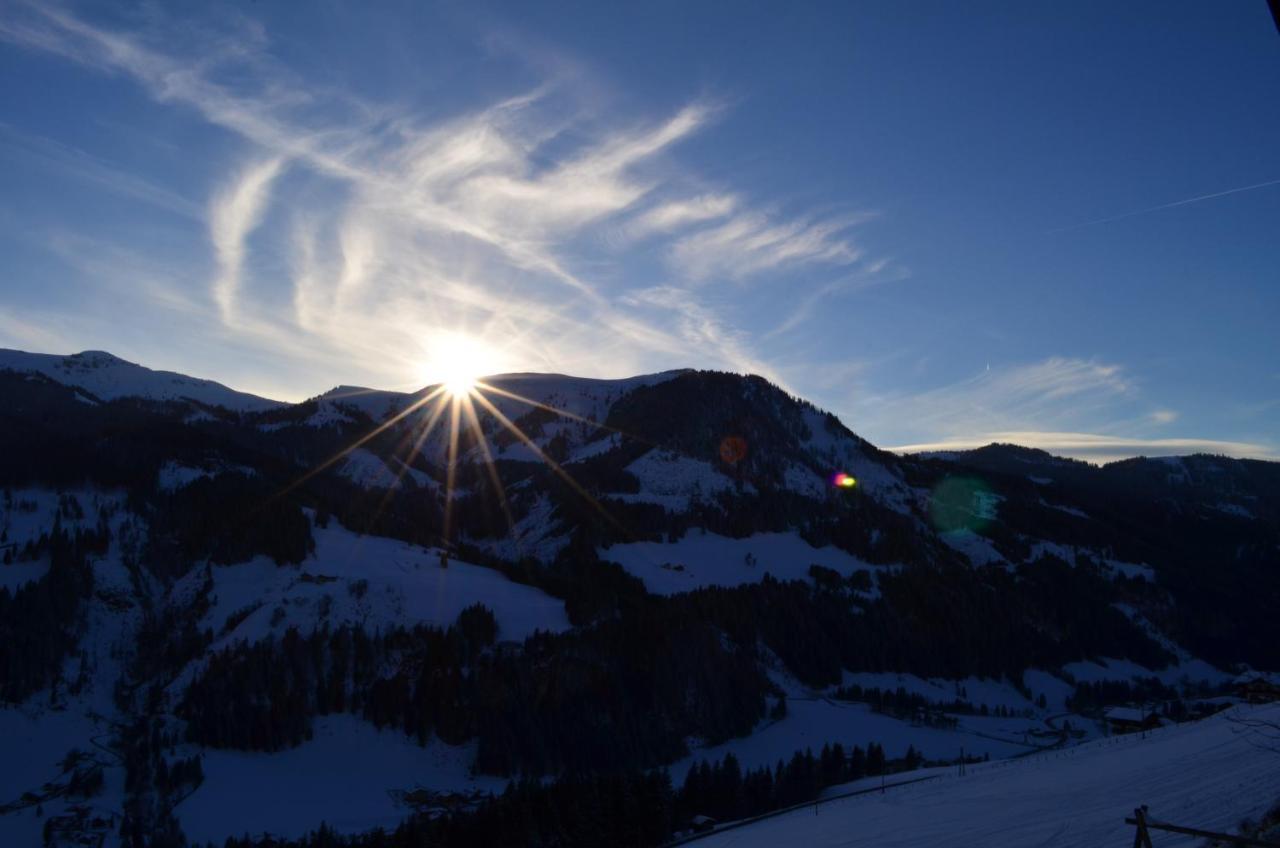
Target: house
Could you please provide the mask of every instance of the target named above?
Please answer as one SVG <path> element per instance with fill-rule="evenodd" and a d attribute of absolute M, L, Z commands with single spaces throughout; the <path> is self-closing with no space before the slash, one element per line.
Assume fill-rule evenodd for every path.
<path fill-rule="evenodd" d="M 1249 670 L 1237 676 L 1233 682 L 1238 697 L 1250 703 L 1266 703 L 1280 700 L 1280 673 Z"/>
<path fill-rule="evenodd" d="M 1104 717 L 1110 733 L 1115 734 L 1135 732 L 1152 729 L 1163 725 L 1160 717 L 1155 711 L 1133 707 L 1113 707 L 1105 710 Z"/>

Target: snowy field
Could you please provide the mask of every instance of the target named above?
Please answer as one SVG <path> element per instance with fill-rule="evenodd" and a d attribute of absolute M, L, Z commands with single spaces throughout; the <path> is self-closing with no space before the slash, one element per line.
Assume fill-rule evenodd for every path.
<path fill-rule="evenodd" d="M 688 757 L 671 766 L 672 779 L 679 786 L 690 766 L 702 760 L 717 761 L 732 752 L 744 769 L 776 765 L 779 760 L 788 761 L 796 751 L 811 748 L 816 755 L 827 742 L 841 742 L 847 750 L 856 744 L 864 748 L 872 742 L 882 745 L 888 758 L 902 757 L 911 745 L 930 759 L 958 759 L 962 748 L 967 756 L 989 755 L 992 759 L 1014 756 L 1036 750 L 1036 743 L 1024 740 L 1026 731 L 1046 729 L 1039 719 L 961 716 L 959 728 L 945 729 L 922 726 L 872 711 L 870 705 L 817 698 L 793 698 L 788 699 L 788 713 L 785 718 L 768 724 L 748 737 L 731 740 L 720 745 L 697 749 Z"/>
<path fill-rule="evenodd" d="M 326 622 L 332 627 L 355 623 L 371 631 L 391 626 L 423 624 L 449 627 L 464 608 L 481 602 L 495 613 L 499 640 L 521 641 L 537 630 L 561 632 L 571 627 L 561 601 L 527 585 L 515 583 L 496 570 L 452 560 L 442 569 L 438 551 L 383 537 L 358 535 L 333 522 L 326 528 L 314 528 L 316 551 L 298 567 L 277 565 L 263 556 L 238 565 L 211 567 L 214 603 L 201 624 L 217 633 L 214 649 L 241 640 L 256 641 L 272 633 L 279 635 L 292 626 L 307 632 Z M 199 568 L 183 579 L 187 591 L 196 591 L 205 575 Z"/>
<path fill-rule="evenodd" d="M 273 754 L 214 750 L 204 750 L 205 783 L 174 810 L 190 842 L 222 844 L 228 836 L 269 834 L 297 838 L 324 822 L 342 833 L 354 833 L 380 827 L 393 828 L 411 812 L 397 800 L 396 793 L 421 788 L 436 790 L 499 792 L 505 787 L 506 779 L 468 774 L 475 745 L 449 746 L 435 738 L 424 748 L 394 730 L 381 730 L 355 716 L 335 715 L 316 719 L 313 739 L 294 749 Z"/>
<path fill-rule="evenodd" d="M 941 846 L 1007 846 L 1047 848 L 1097 848 L 1132 844 L 1134 829 L 1123 821 L 1138 805 L 1147 804 L 1153 819 L 1226 832 L 1246 817 L 1255 817 L 1280 798 L 1280 753 L 1259 747 L 1221 714 L 1200 722 L 1175 726 L 1148 733 L 1102 739 L 1073 748 L 1025 758 L 972 766 L 963 779 L 950 769 L 939 779 L 879 794 L 858 796 L 804 809 L 712 836 L 695 843 L 701 848 L 801 845 L 811 848 L 858 845 L 930 848 Z M 1160 848 L 1197 845 L 1200 840 L 1159 833 L 1153 839 Z M 1245 709 L 1251 717 L 1280 722 L 1280 703 Z"/>
<path fill-rule="evenodd" d="M 739 539 L 693 530 L 675 543 L 641 542 L 618 544 L 600 550 L 601 559 L 618 563 L 627 571 L 642 580 L 650 593 L 667 595 L 688 591 L 705 586 L 733 586 L 760 582 L 766 572 L 780 580 L 808 579 L 809 566 L 816 563 L 846 576 L 856 571 L 876 568 L 833 546 L 813 548 L 796 533 L 760 533 Z"/>

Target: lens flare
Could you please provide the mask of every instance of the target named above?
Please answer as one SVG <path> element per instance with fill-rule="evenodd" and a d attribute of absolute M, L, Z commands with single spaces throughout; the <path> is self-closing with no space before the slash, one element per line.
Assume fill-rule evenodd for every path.
<path fill-rule="evenodd" d="M 734 465 L 744 459 L 747 453 L 747 444 L 745 439 L 739 436 L 733 435 L 724 438 L 719 445 L 719 456 L 726 465 Z"/>
<path fill-rule="evenodd" d="M 851 475 L 844 472 L 837 472 L 832 479 L 832 483 L 835 487 L 843 489 L 851 489 L 857 486 L 857 480 Z"/>
<path fill-rule="evenodd" d="M 984 480 L 975 477 L 949 476 L 942 480 L 931 493 L 929 508 L 930 519 L 936 529 L 943 533 L 960 532 L 979 533 L 997 517 L 998 504 L 1001 499 Z"/>

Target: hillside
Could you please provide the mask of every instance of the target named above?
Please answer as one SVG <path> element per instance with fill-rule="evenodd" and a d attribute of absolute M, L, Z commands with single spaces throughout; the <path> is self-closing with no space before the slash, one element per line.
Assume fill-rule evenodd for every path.
<path fill-rule="evenodd" d="M 1097 743 L 1106 706 L 1141 702 L 1174 723 L 1231 702 L 1229 682 L 1243 666 L 1280 669 L 1280 465 L 1202 456 L 1090 466 L 1007 445 L 927 458 L 881 452 L 833 416 L 757 377 L 686 370 L 609 381 L 523 373 L 490 378 L 464 403 L 428 387 L 410 394 L 343 386 L 299 404 L 278 404 L 202 380 L 149 370 L 97 352 L 61 357 L 4 352 L 0 364 L 0 724 L 9 768 L 0 784 L 0 842 L 37 845 L 46 823 L 131 844 L 179 845 L 263 833 L 299 840 L 323 822 L 354 839 L 378 826 L 449 845 L 530 825 L 522 817 L 547 805 L 572 819 L 620 791 L 654 845 L 711 807 L 743 814 L 783 805 L 854 777 L 968 757 L 996 760 Z M 432 816 L 444 808 L 467 811 L 446 825 Z"/>
<path fill-rule="evenodd" d="M 1147 805 L 1151 819 L 1217 832 L 1234 832 L 1242 820 L 1258 820 L 1278 801 L 1277 752 L 1253 743 L 1227 716 L 1219 715 L 1193 724 L 1085 744 L 1062 752 L 1013 761 L 973 765 L 962 778 L 954 768 L 935 771 L 936 779 L 893 790 L 824 803 L 816 810 L 808 808 L 692 842 L 700 848 L 742 848 L 802 844 L 816 848 L 849 845 L 851 838 L 866 844 L 903 846 L 1045 846 L 1067 848 L 1131 844 L 1135 828 L 1123 822 L 1138 806 Z M 1197 840 L 1156 832 L 1152 837 L 1158 845 L 1195 844 Z M 1245 711 L 1250 718 L 1280 721 L 1280 707 Z"/>

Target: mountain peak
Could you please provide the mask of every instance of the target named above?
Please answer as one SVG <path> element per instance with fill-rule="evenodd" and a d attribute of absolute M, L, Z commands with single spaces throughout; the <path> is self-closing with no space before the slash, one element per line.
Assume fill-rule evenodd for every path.
<path fill-rule="evenodd" d="M 161 401 L 188 400 L 238 411 L 256 411 L 282 406 L 280 402 L 233 390 L 219 383 L 174 372 L 153 370 L 123 359 L 107 351 L 89 350 L 67 355 L 33 353 L 10 349 L 0 349 L 0 369 L 23 373 L 38 373 L 62 384 L 79 388 L 101 400 L 135 397 Z"/>

